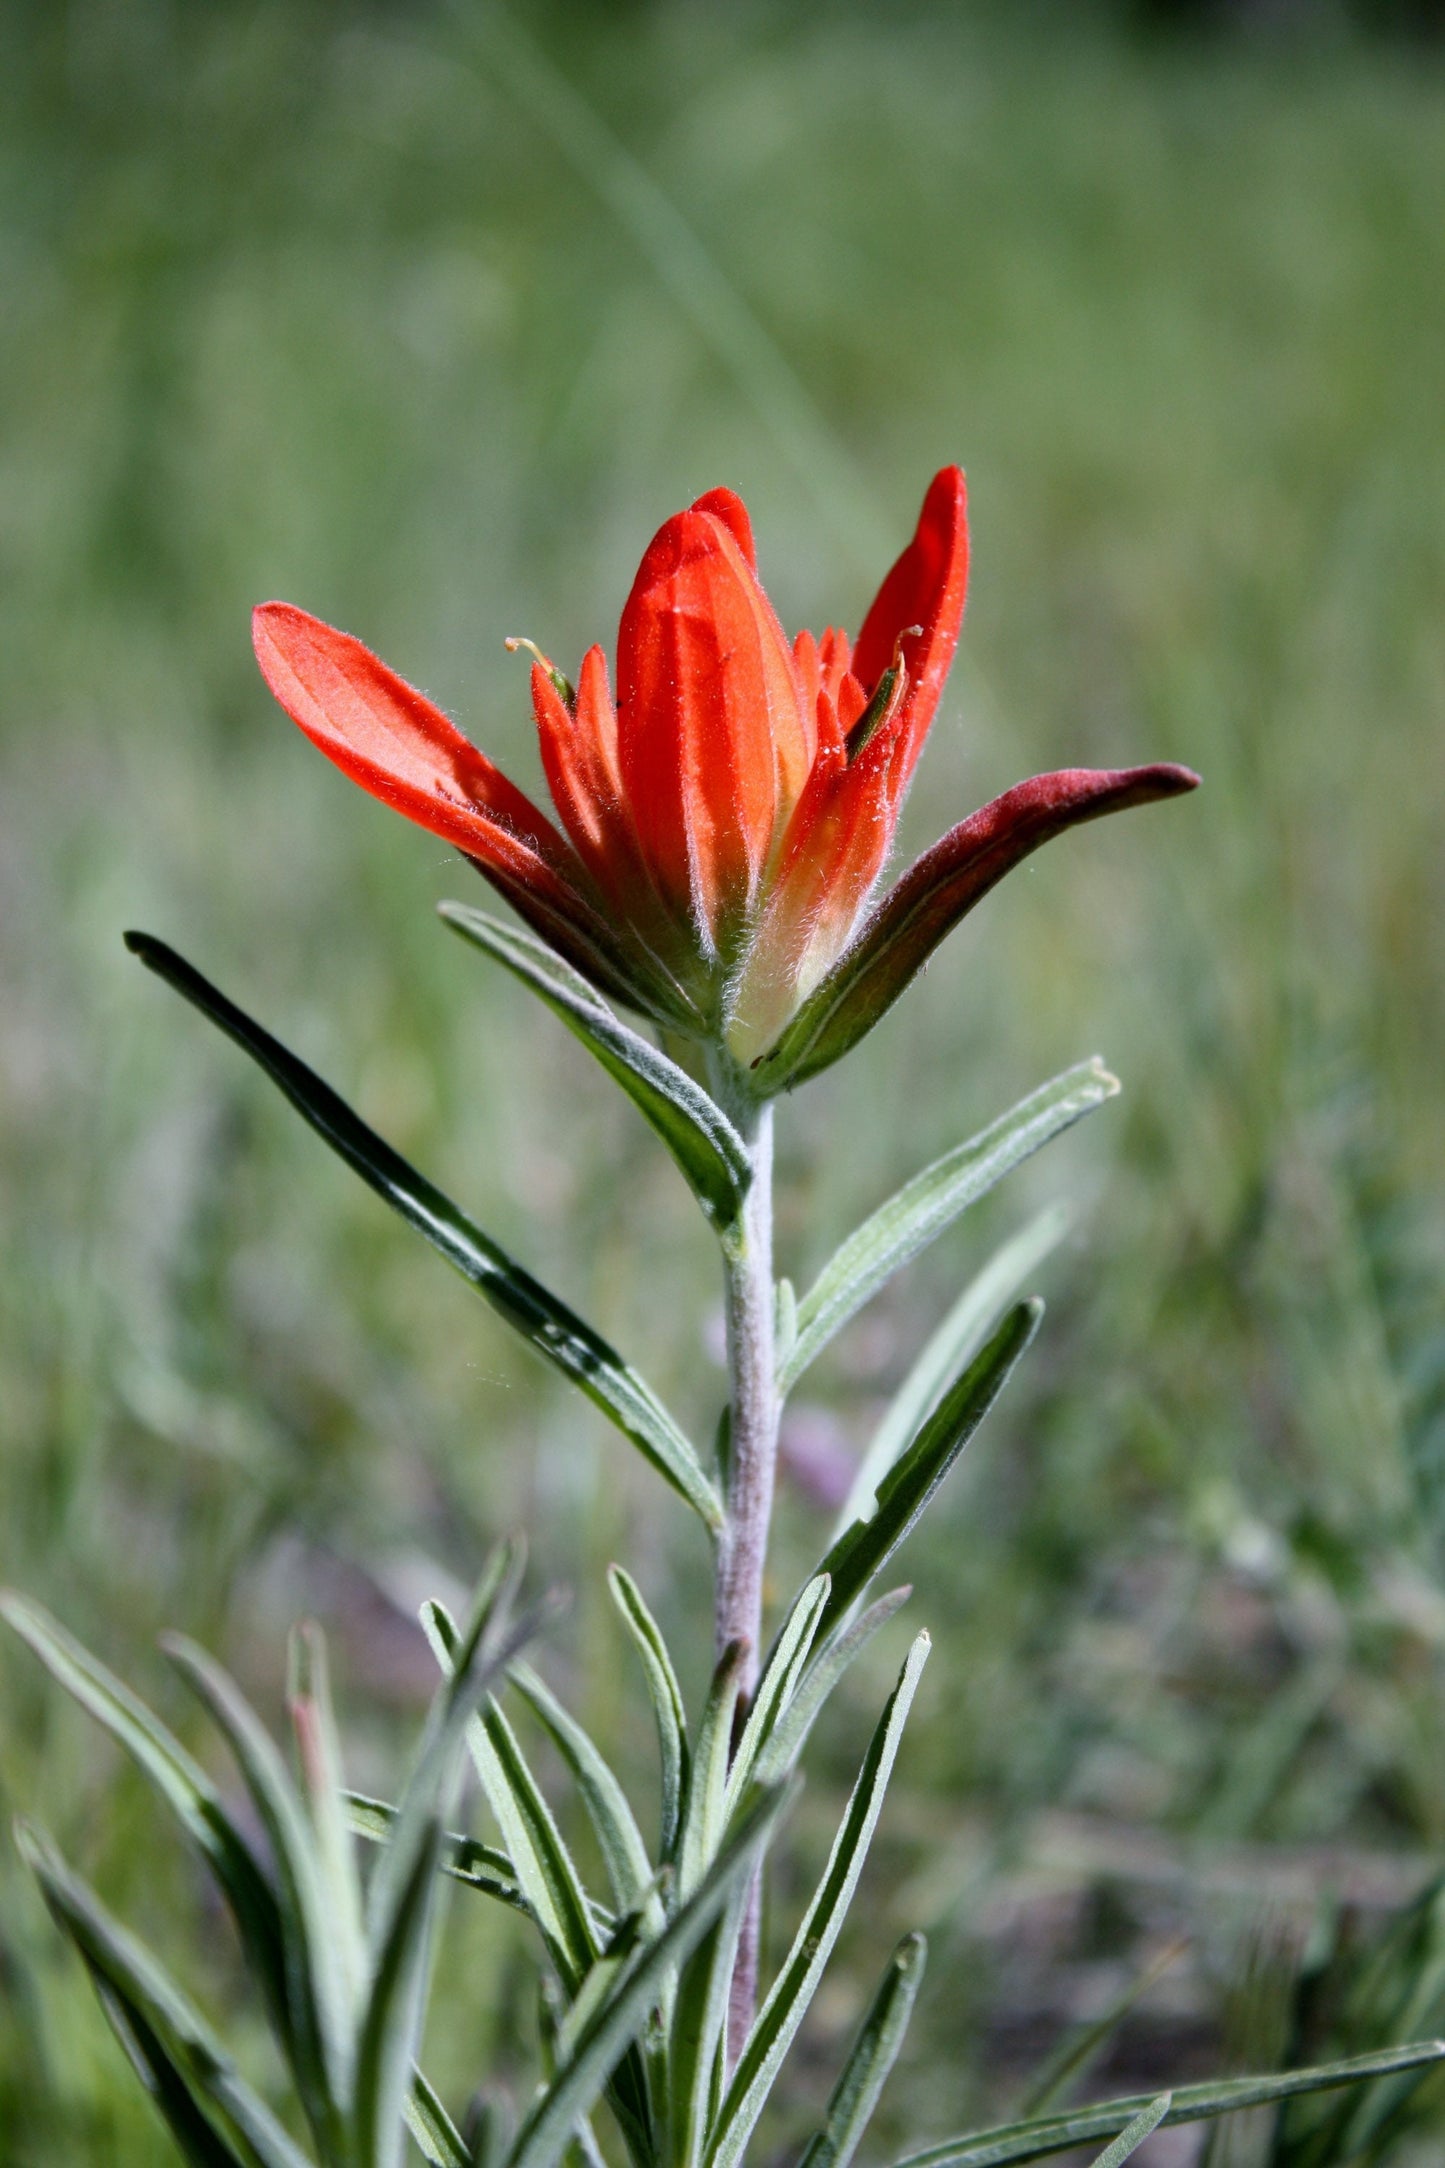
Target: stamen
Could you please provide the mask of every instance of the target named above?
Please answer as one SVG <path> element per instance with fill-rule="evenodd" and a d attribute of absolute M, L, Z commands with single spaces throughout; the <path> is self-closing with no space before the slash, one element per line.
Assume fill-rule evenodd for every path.
<path fill-rule="evenodd" d="M 575 708 L 576 692 L 571 683 L 531 639 L 509 635 L 503 644 L 510 654 L 525 649 L 545 671 L 559 696 L 570 711 Z"/>

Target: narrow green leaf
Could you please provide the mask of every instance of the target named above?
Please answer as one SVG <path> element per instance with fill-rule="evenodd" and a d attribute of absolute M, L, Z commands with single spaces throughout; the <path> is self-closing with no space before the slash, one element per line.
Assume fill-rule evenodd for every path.
<path fill-rule="evenodd" d="M 504 1567 L 485 1575 L 466 1631 L 453 1649 L 450 1673 L 433 1699 L 420 1745 L 370 1892 L 368 1930 L 373 1970 L 356 2050 L 352 2124 L 359 2168 L 399 2168 L 414 2067 L 420 2046 L 444 1820 L 455 1805 L 468 1728 L 479 1701 L 537 1629 L 537 1613 L 513 1624 L 505 1614 L 512 1590 Z"/>
<path fill-rule="evenodd" d="M 304 2155 L 243 2079 L 205 2021 L 153 1957 L 107 1911 L 86 1884 L 70 1870 L 46 1836 L 24 1824 L 16 1832 L 19 1850 L 38 1880 L 53 1917 L 75 1943 L 94 1978 L 159 2041 L 188 2090 L 217 2110 L 228 2132 L 257 2168 L 311 2168 Z"/>
<path fill-rule="evenodd" d="M 666 1145 L 710 1220 L 721 1229 L 735 1225 L 752 1178 L 751 1160 L 741 1136 L 712 1098 L 678 1064 L 617 1018 L 593 986 L 540 939 L 464 904 L 442 903 L 440 917 L 457 933 L 504 965 L 552 1009 L 628 1095 Z"/>
<path fill-rule="evenodd" d="M 255 2158 L 247 2148 L 244 2157 L 222 2138 L 199 2104 L 180 2066 L 138 2007 L 87 1963 L 87 1969 L 107 2018 L 144 2089 L 150 2094 L 190 2168 L 248 2168 Z"/>
<path fill-rule="evenodd" d="M 735 1889 L 719 1916 L 682 1968 L 674 2001 L 668 2046 L 668 2090 L 673 2168 L 696 2168 L 703 2158 L 720 2097 L 731 1987 L 743 1922 L 755 1882 L 751 1876 Z"/>
<path fill-rule="evenodd" d="M 1005 1306 L 1066 1233 L 1070 1218 L 1064 1209 L 1053 1205 L 1041 1211 L 998 1249 L 971 1280 L 923 1348 L 891 1402 L 862 1459 L 834 1529 L 835 1540 L 856 1519 L 866 1518 L 880 1483 L 937 1404 L 950 1380 L 974 1355 Z"/>
<path fill-rule="evenodd" d="M 805 1587 L 791 1610 L 765 1667 L 728 1775 L 725 1814 L 733 1811 L 752 1778 L 757 1759 L 790 1704 L 810 1654 L 831 1587 L 826 1574 L 818 1574 Z"/>
<path fill-rule="evenodd" d="M 844 1616 L 909 1533 L 948 1472 L 981 1423 L 1037 1329 L 1044 1305 L 1036 1299 L 1016 1306 L 978 1356 L 959 1378 L 878 1489 L 876 1509 L 870 1519 L 857 1521 L 833 1544 L 817 1570 L 831 1576 L 831 1594 L 818 1631 L 826 1633 Z"/>
<path fill-rule="evenodd" d="M 1120 2168 L 1166 2117 L 1172 2102 L 1172 2095 L 1166 2092 L 1158 2096 L 1143 2109 L 1093 2163 L 1093 2168 Z"/>
<path fill-rule="evenodd" d="M 468 1725 L 467 1738 L 482 1787 L 502 1833 L 505 1850 L 569 1996 L 574 1994 L 601 1951 L 586 1893 L 556 1823 L 509 1724 L 493 1700 Z M 454 1623 L 439 1602 L 423 1606 L 422 1622 L 442 1669 L 450 1669 L 459 1640 Z"/>
<path fill-rule="evenodd" d="M 825 1701 L 865 1645 L 897 1613 L 913 1592 L 906 1584 L 876 1600 L 854 1620 L 838 1626 L 812 1661 L 758 1758 L 754 1773 L 755 1782 L 778 1784 L 791 1771 Z"/>
<path fill-rule="evenodd" d="M 452 1830 L 443 1836 L 439 1865 L 442 1872 L 463 1883 L 493 1897 L 531 1918 L 530 1908 L 518 1885 L 505 1852 Z M 350 1791 L 345 1796 L 349 1825 L 354 1833 L 370 1844 L 386 1845 L 394 1828 L 397 1810 L 393 1804 Z"/>
<path fill-rule="evenodd" d="M 688 1729 L 680 1687 L 664 1639 L 635 1582 L 621 1567 L 614 1565 L 608 1569 L 608 1587 L 642 1661 L 658 1734 L 660 1762 L 661 1800 L 659 1858 L 665 1861 L 675 1859 L 683 1804 L 689 1773 Z"/>
<path fill-rule="evenodd" d="M 177 1740 L 133 1692 L 35 1602 L 9 1591 L 0 1594 L 0 1612 L 62 1687 L 120 1743 L 157 1788 L 208 1865 L 228 1901 L 251 1966 L 282 2044 L 287 2043 L 290 2023 L 285 1958 L 279 1911 L 272 1885 L 246 1841 L 225 1812 L 214 1786 Z"/>
<path fill-rule="evenodd" d="M 710 2168 L 734 2168 L 742 2157 L 786 2055 L 815 1992 L 854 1893 L 875 1828 L 905 1722 L 931 1643 L 925 1632 L 916 1638 L 877 1726 L 822 1877 L 780 1973 L 762 2007 L 740 2055 L 727 2090 L 707 2157 Z"/>
<path fill-rule="evenodd" d="M 577 2120 L 589 2111 L 629 2041 L 635 2038 L 649 2010 L 663 1998 L 667 1982 L 696 1946 L 739 1884 L 748 1878 L 788 1795 L 781 1790 L 759 1794 L 693 1895 L 677 1909 L 663 1934 L 640 1950 L 634 1963 L 617 1982 L 607 2003 L 598 2010 L 549 2085 L 542 2090 L 520 2126 L 506 2168 L 556 2168 Z"/>
<path fill-rule="evenodd" d="M 519 1665 L 513 1668 L 512 1683 L 543 1724 L 573 1776 L 596 1837 L 619 1908 L 625 1912 L 637 1904 L 653 1880 L 654 1871 L 632 1810 L 614 1773 L 582 1725 L 573 1718 L 531 1668 Z M 660 1911 L 654 1925 L 661 1927 Z"/>
<path fill-rule="evenodd" d="M 335 2144 L 340 2112 L 351 2091 L 358 2001 L 342 1970 L 329 1929 L 327 1901 L 312 1833 L 278 1750 L 233 1681 L 208 1654 L 183 1636 L 165 1635 L 160 1644 L 210 1714 L 230 1746 L 273 1853 L 278 1874 L 281 1921 L 287 1947 L 293 2035 L 303 2049 L 309 2086 L 321 2096 L 307 2107 L 318 2119 L 318 2137 Z"/>
<path fill-rule="evenodd" d="M 1011 2124 L 941 2142 L 895 2163 L 893 2168 L 1012 2168 L 1079 2145 L 1113 2137 L 1154 2104 L 1151 2096 L 1135 2095 L 1060 2115 Z M 1425 2041 L 1296 2071 L 1174 2089 L 1169 2109 L 1160 2120 L 1165 2127 L 1198 2121 L 1315 2092 L 1362 2083 L 1373 2078 L 1437 2063 L 1445 2058 L 1445 2041 Z"/>
<path fill-rule="evenodd" d="M 1128 2013 L 1189 1946 L 1187 1936 L 1175 1939 L 1098 2014 L 1069 2033 L 1032 2078 L 1019 2110 L 1027 2117 L 1041 2116 L 1066 2090 L 1081 2080 L 1109 2043 Z"/>
<path fill-rule="evenodd" d="M 796 1338 L 778 1384 L 786 1393 L 855 1312 L 960 1214 L 1045 1143 L 1118 1093 L 1119 1084 L 1097 1058 L 1068 1070 L 1025 1099 L 981 1133 L 940 1158 L 905 1185 L 853 1232 L 834 1254 L 798 1306 Z"/>
<path fill-rule="evenodd" d="M 166 945 L 141 932 L 127 933 L 127 944 L 149 968 L 179 992 L 256 1061 L 313 1129 L 366 1183 L 423 1236 L 528 1343 L 599 1406 L 716 1534 L 722 1526 L 722 1504 L 690 1444 L 642 1378 L 596 1333 L 513 1260 L 458 1207 L 369 1128 L 326 1083 Z"/>
<path fill-rule="evenodd" d="M 847 2168 L 865 2131 L 903 2041 L 925 1965 L 927 1946 L 922 1935 L 910 1934 L 899 1944 L 884 1974 L 829 2101 L 824 2127 L 812 2138 L 802 2156 L 798 2168 Z"/>
<path fill-rule="evenodd" d="M 345 1804 L 344 1774 L 331 1697 L 325 1643 L 319 1628 L 309 1621 L 293 1630 L 289 1645 L 288 1705 L 315 1838 L 315 1858 L 327 1908 L 328 1923 L 349 1999 L 354 2006 L 364 1990 L 368 1970 L 361 1886 Z"/>
<path fill-rule="evenodd" d="M 745 1650 L 741 1642 L 730 1643 L 714 1670 L 693 1754 L 678 1853 L 678 1895 L 685 1900 L 700 1883 L 722 1842 L 730 1753 Z"/>
<path fill-rule="evenodd" d="M 405 2110 L 407 2126 L 430 2168 L 474 2168 L 474 2157 L 436 2093 L 421 2071 L 416 2070 Z"/>

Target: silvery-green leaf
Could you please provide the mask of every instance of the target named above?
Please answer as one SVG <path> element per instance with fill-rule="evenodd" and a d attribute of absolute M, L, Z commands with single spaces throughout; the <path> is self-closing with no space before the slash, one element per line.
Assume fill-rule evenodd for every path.
<path fill-rule="evenodd" d="M 907 1584 L 884 1595 L 862 1611 L 855 1620 L 837 1626 L 809 1665 L 759 1756 L 754 1771 L 755 1781 L 771 1785 L 782 1781 L 794 1767 L 811 1728 L 831 1692 L 866 1644 L 901 1608 L 912 1592 Z"/>
<path fill-rule="evenodd" d="M 926 1942 L 920 1934 L 907 1935 L 892 1956 L 832 2094 L 823 2128 L 810 2140 L 798 2168 L 847 2168 L 872 2116 L 884 2084 L 903 2042 L 926 1959 Z"/>
<path fill-rule="evenodd" d="M 854 1893 L 875 1828 L 905 1722 L 931 1643 L 926 1632 L 915 1639 L 894 1691 L 878 1723 L 822 1877 L 781 1970 L 765 2000 L 740 2055 L 725 2094 L 707 2156 L 708 2168 L 735 2168 L 743 2156 L 782 2063 L 815 1992 Z"/>
<path fill-rule="evenodd" d="M 650 2008 L 662 1999 L 667 1982 L 697 1945 L 740 1882 L 748 1878 L 788 1795 L 781 1791 L 757 1794 L 694 1894 L 676 1910 L 663 1934 L 640 1950 L 553 2079 L 534 2102 L 518 2131 L 505 2168 L 556 2168 L 577 2118 L 589 2111 L 627 2044 L 636 2037 Z"/>
<path fill-rule="evenodd" d="M 732 1812 L 752 1778 L 756 1762 L 792 1700 L 810 1654 L 831 1587 L 826 1574 L 819 1574 L 805 1586 L 786 1620 L 763 1672 L 728 1774 L 725 1812 Z"/>
<path fill-rule="evenodd" d="M 441 917 L 456 932 L 504 965 L 550 1007 L 625 1091 L 668 1148 L 708 1216 L 721 1230 L 735 1225 L 753 1174 L 747 1147 L 731 1122 L 710 1096 L 681 1067 L 617 1017 L 591 984 L 537 937 L 468 906 L 446 902 L 439 907 Z"/>
<path fill-rule="evenodd" d="M 357 2012 L 356 1988 L 345 1975 L 329 1930 L 327 1897 L 312 1832 L 278 1750 L 233 1681 L 206 1652 L 183 1636 L 165 1635 L 160 1644 L 210 1714 L 229 1744 L 276 1862 L 280 1916 L 288 1954 L 287 1970 L 293 2033 L 300 2041 L 317 2043 L 325 2084 L 317 2137 L 335 2147 L 345 2104 L 351 2095 Z"/>
<path fill-rule="evenodd" d="M 474 2157 L 433 2088 L 420 2071 L 415 2071 L 405 2110 L 407 2126 L 430 2168 L 474 2168 Z"/>
<path fill-rule="evenodd" d="M 1172 2103 L 1172 2095 L 1166 2092 L 1158 2096 L 1141 2111 L 1093 2163 L 1091 2168 L 1120 2168 L 1165 2118 Z"/>
<path fill-rule="evenodd" d="M 463 1883 L 493 1897 L 531 1918 L 531 1913 L 504 1851 L 452 1830 L 444 1835 L 439 1862 L 440 1870 Z M 393 1804 L 349 1791 L 345 1798 L 349 1824 L 354 1833 L 369 1843 L 381 1845 L 388 1843 L 398 1812 Z"/>
<path fill-rule="evenodd" d="M 250 1964 L 282 2043 L 288 2043 L 290 2016 L 280 1915 L 272 1886 L 248 1844 L 225 1811 L 213 1784 L 170 1732 L 124 1683 L 32 1600 L 7 1591 L 0 1595 L 0 1614 L 18 1632 L 56 1680 L 116 1738 L 155 1785 L 210 1868 L 229 1903 Z"/>
<path fill-rule="evenodd" d="M 641 1659 L 658 1732 L 661 1782 L 660 1860 L 674 1859 L 680 1829 L 681 1811 L 689 1774 L 688 1728 L 680 1687 L 663 1637 L 635 1582 L 621 1567 L 614 1565 L 608 1571 L 608 1587 Z"/>
<path fill-rule="evenodd" d="M 512 1683 L 538 1716 L 573 1776 L 595 1834 L 619 1908 L 625 1912 L 636 1905 L 653 1879 L 653 1869 L 632 1810 L 614 1773 L 586 1731 L 560 1703 L 531 1668 L 519 1665 L 513 1668 Z"/>
<path fill-rule="evenodd" d="M 164 2049 L 172 2069 L 195 2098 L 217 2112 L 229 2137 L 253 2168 L 311 2168 L 311 2164 L 241 2076 L 209 2026 L 156 1960 L 110 1915 L 87 1885 L 73 1874 L 46 1837 L 33 1827 L 21 1826 L 16 1839 L 26 1863 L 36 1875 L 52 1915 L 77 1946 L 97 1986 L 108 1991 L 128 2017 L 133 2015 Z"/>
<path fill-rule="evenodd" d="M 556 1823 L 509 1724 L 494 1701 L 489 1701 L 481 1713 L 470 1721 L 466 1736 L 484 1793 L 501 1830 L 506 1854 L 569 1995 L 574 1993 L 601 1951 L 586 1892 Z M 421 1620 L 440 1664 L 449 1669 L 459 1640 L 455 1624 L 439 1602 L 424 1605 Z"/>
<path fill-rule="evenodd" d="M 254 2156 L 249 2149 L 239 2151 L 221 2137 L 197 2101 L 180 2066 L 134 2002 L 90 1965 L 86 1966 L 107 2019 L 141 2083 L 154 2102 L 190 2168 L 253 2168 Z"/>
<path fill-rule="evenodd" d="M 866 1517 L 881 1481 L 914 1437 L 961 1366 L 971 1359 L 1004 1307 L 1068 1231 L 1068 1213 L 1058 1206 L 1046 1207 L 1000 1247 L 973 1278 L 923 1348 L 888 1407 L 864 1455 L 834 1529 L 835 1539 L 855 1520 Z"/>
<path fill-rule="evenodd" d="M 1008 2168 L 1120 2134 L 1157 2096 L 1135 2095 L 1053 2116 L 1031 2119 L 947 2140 L 897 2161 L 893 2168 Z M 1296 2071 L 1176 2088 L 1161 2123 L 1166 2126 L 1193 2122 L 1437 2063 L 1445 2058 L 1445 2041 L 1425 2041 Z"/>
<path fill-rule="evenodd" d="M 323 1080 L 163 943 L 135 931 L 126 935 L 127 945 L 153 971 L 185 997 L 256 1061 L 313 1129 L 385 1201 L 416 1229 L 527 1342 L 599 1406 L 716 1534 L 722 1526 L 722 1505 L 690 1444 L 642 1378 L 596 1333 L 504 1252 L 466 1214 L 377 1135 Z"/>
<path fill-rule="evenodd" d="M 720 1846 L 725 1825 L 725 1805 L 734 1720 L 738 1701 L 745 1650 L 740 1642 L 731 1643 L 714 1670 L 692 1757 L 678 1853 L 678 1895 L 684 1899 L 697 1887 Z"/>
<path fill-rule="evenodd" d="M 967 1443 L 975 1433 L 1037 1329 L 1044 1305 L 1036 1299 L 1016 1306 L 944 1398 L 878 1488 L 876 1506 L 871 1518 L 855 1521 L 831 1547 L 816 1570 L 830 1576 L 831 1592 L 818 1632 L 826 1634 L 849 1610 L 908 1534 Z"/>
<path fill-rule="evenodd" d="M 327 1904 L 329 1925 L 349 1996 L 354 2002 L 363 1989 L 368 1969 L 362 1913 L 362 1894 L 345 1802 L 345 1782 L 331 1697 L 325 1643 L 318 1627 L 309 1621 L 293 1630 L 288 1649 L 288 1702 L 306 1799 L 315 1836 L 315 1858 Z"/>
<path fill-rule="evenodd" d="M 950 1223 L 1042 1145 L 1118 1093 L 1119 1084 L 1097 1058 L 1070 1069 L 1036 1091 L 978 1135 L 941 1157 L 900 1189 L 845 1240 L 798 1305 L 796 1338 L 778 1384 L 786 1393 L 848 1320 Z"/>

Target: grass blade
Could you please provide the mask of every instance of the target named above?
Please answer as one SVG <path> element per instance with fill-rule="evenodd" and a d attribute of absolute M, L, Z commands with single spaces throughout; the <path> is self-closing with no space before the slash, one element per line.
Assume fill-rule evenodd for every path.
<path fill-rule="evenodd" d="M 831 2096 L 823 2129 L 814 2135 L 802 2155 L 798 2168 L 847 2168 L 866 2129 L 906 2032 L 926 1961 L 927 1945 L 922 1935 L 911 1934 L 901 1942 L 890 1961 Z"/>
<path fill-rule="evenodd" d="M 1119 1084 L 1097 1058 L 1068 1070 L 1040 1088 L 979 1134 L 934 1162 L 894 1194 L 842 1244 L 798 1305 L 796 1337 L 778 1385 L 786 1393 L 848 1320 L 901 1269 L 957 1217 L 1045 1143 L 1118 1093 Z"/>
<path fill-rule="evenodd" d="M 831 1591 L 818 1631 L 824 1634 L 842 1619 L 911 1530 L 958 1457 L 977 1430 L 1036 1331 L 1044 1306 L 1035 1298 L 1017 1306 L 947 1394 L 878 1489 L 876 1509 L 869 1519 L 855 1521 L 829 1550 L 816 1571 L 830 1575 Z"/>
<path fill-rule="evenodd" d="M 449 927 L 506 967 L 554 1011 L 628 1095 L 669 1150 L 709 1219 L 721 1230 L 736 1225 L 752 1176 L 752 1166 L 741 1136 L 707 1092 L 664 1053 L 618 1019 L 594 988 L 539 938 L 465 904 L 442 903 L 439 914 Z"/>
<path fill-rule="evenodd" d="M 380 1196 L 435 1247 L 471 1286 L 540 1354 L 599 1406 L 716 1535 L 722 1524 L 722 1504 L 688 1441 L 646 1383 L 606 1342 L 495 1244 L 466 1214 L 369 1128 L 323 1080 L 161 941 L 133 931 L 125 936 L 130 950 L 252 1057 L 323 1140 Z"/>
<path fill-rule="evenodd" d="M 1153 2096 L 1131 2096 L 1064 2114 L 999 2127 L 942 2142 L 894 2163 L 894 2168 L 1007 2168 L 1122 2133 L 1141 2111 L 1153 2106 Z M 1425 2041 L 1301 2070 L 1176 2089 L 1161 2123 L 1165 2126 L 1194 2122 L 1433 2064 L 1445 2059 L 1445 2041 Z"/>
<path fill-rule="evenodd" d="M 18 1849 L 39 1881 L 50 1912 L 79 1949 L 92 1976 L 162 2044 L 172 2066 L 192 2095 L 212 2105 L 254 2168 L 312 2168 L 310 2163 L 243 2079 L 204 2020 L 152 1956 L 114 1920 L 87 1885 L 71 1872 L 47 1838 L 35 1828 L 23 1825 L 17 1832 Z"/>
<path fill-rule="evenodd" d="M 665 1642 L 634 1581 L 621 1567 L 614 1565 L 608 1571 L 608 1587 L 642 1661 L 658 1734 L 660 1763 L 661 1803 L 659 1858 L 664 1861 L 675 1859 L 680 1829 L 682 1804 L 689 1778 L 690 1754 L 686 1716 L 680 1688 Z"/>
<path fill-rule="evenodd" d="M 927 1633 L 917 1636 L 875 1731 L 823 1875 L 781 1971 L 767 1997 L 739 2058 L 721 2108 L 707 2160 L 710 2168 L 737 2168 L 788 2050 L 816 1990 L 857 1885 L 876 1824 L 906 1718 L 931 1646 Z"/>
<path fill-rule="evenodd" d="M 1069 1224 L 1068 1213 L 1053 1205 L 1040 1212 L 995 1252 L 981 1270 L 972 1278 L 921 1351 L 889 1405 L 863 1457 L 833 1531 L 835 1540 L 853 1521 L 867 1516 L 879 1485 L 938 1403 L 950 1379 L 973 1357 L 1005 1305 L 1064 1236 Z"/>
<path fill-rule="evenodd" d="M 756 1858 L 788 1796 L 777 1790 L 759 1794 L 691 1897 L 677 1909 L 662 1935 L 645 1947 L 593 2017 L 520 2126 L 505 2168 L 554 2168 L 566 2148 L 575 2122 L 587 2113 L 629 2042 L 635 2037 L 648 2011 L 664 1998 L 668 1981 L 697 1945 L 737 1888 L 751 1876 Z"/>

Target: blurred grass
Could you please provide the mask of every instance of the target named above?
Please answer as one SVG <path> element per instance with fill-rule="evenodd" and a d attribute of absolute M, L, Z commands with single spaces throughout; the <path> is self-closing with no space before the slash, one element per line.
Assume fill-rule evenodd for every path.
<path fill-rule="evenodd" d="M 927 1925 L 936 1956 L 884 2133 L 920 2140 L 998 2102 L 1010 2075 L 1182 1925 L 1193 1952 L 1139 2008 L 1123 2077 L 1208 2069 L 1232 1963 L 1261 1907 L 1410 1889 L 1445 1837 L 1445 1346 L 1441 1123 L 1445 645 L 1445 79 L 1427 54 L 1306 33 L 1142 41 L 1088 9 L 343 6 L 73 2 L 0 14 L 0 1210 L 0 1573 L 39 1595 L 183 1722 L 150 1648 L 163 1622 L 217 1645 L 275 1710 L 283 1627 L 305 1605 L 332 1619 L 368 1773 L 384 1778 L 397 1741 L 365 1707 L 411 1702 L 416 1657 L 388 1607 L 519 1521 L 578 1602 L 555 1658 L 588 1716 L 647 1768 L 645 1729 L 598 1594 L 602 1562 L 622 1551 L 683 1637 L 700 1557 L 667 1498 L 180 1008 L 123 956 L 123 924 L 162 933 L 301 1049 L 489 1227 L 622 1344 L 699 1426 L 716 1408 L 710 1246 L 662 1156 L 557 1027 L 435 927 L 430 904 L 467 888 L 466 868 L 343 786 L 272 708 L 249 659 L 247 607 L 279 593 L 361 633 L 524 778 L 535 773 L 514 631 L 568 660 L 611 629 L 640 547 L 665 512 L 721 479 L 747 496 L 784 621 L 855 623 L 938 463 L 968 464 L 977 557 L 963 656 L 905 820 L 910 845 L 1033 768 L 1174 756 L 1205 772 L 1204 794 L 1059 844 L 986 905 L 848 1070 L 809 1089 L 783 1119 L 783 1251 L 801 1278 L 892 1183 L 1060 1066 L 1100 1049 L 1127 1093 L 939 1247 L 814 1379 L 813 1445 L 855 1451 L 871 1412 L 986 1246 L 1051 1197 L 1077 1207 L 1042 1346 L 909 1559 L 938 1648 L 843 1973 L 818 2010 L 814 2096 L 893 1931 Z M 163 2144 L 7 1851 L 0 1855 L 0 2160 L 141 2163 Z M 8 1646 L 0 1651 L 3 1802 L 38 1812 L 193 1980 L 231 1956 L 139 1790 Z M 476 2010 L 444 2020 L 438 2064 L 462 2086 L 489 2056 L 521 2074 L 531 2030 L 514 1944 L 468 1916 L 458 1945 Z M 863 1682 L 798 1820 L 799 1883 L 858 1742 Z M 783 1509 L 778 1595 L 815 1552 L 826 1517 L 799 1491 Z"/>

